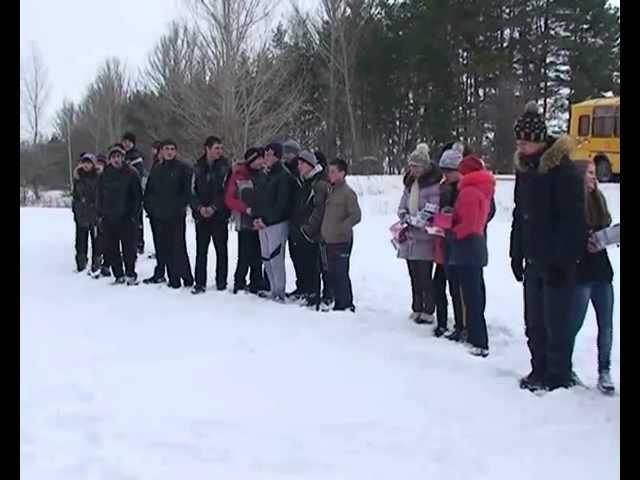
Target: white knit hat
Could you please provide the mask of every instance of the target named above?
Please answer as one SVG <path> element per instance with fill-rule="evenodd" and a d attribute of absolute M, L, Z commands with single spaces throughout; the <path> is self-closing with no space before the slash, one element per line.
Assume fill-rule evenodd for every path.
<path fill-rule="evenodd" d="M 412 165 L 419 166 L 428 167 L 431 162 L 430 155 L 430 151 L 429 146 L 425 143 L 421 143 L 416 146 L 416 148 L 409 156 L 408 161 L 408 165 Z"/>

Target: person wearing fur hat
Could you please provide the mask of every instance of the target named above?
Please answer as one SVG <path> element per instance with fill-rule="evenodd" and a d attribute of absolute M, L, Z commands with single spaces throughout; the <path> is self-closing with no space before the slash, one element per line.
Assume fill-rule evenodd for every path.
<path fill-rule="evenodd" d="M 458 186 L 458 193 L 454 206 L 452 228 L 447 233 L 447 262 L 459 282 L 462 293 L 462 301 L 467 328 L 467 340 L 471 347 L 470 352 L 474 356 L 486 357 L 489 353 L 489 348 L 486 321 L 484 316 L 485 304 L 483 269 L 488 264 L 488 253 L 485 233 L 491 207 L 491 201 L 495 192 L 495 179 L 491 173 L 485 169 L 483 161 L 474 155 L 469 155 L 460 162 L 458 170 L 462 177 Z"/>
<path fill-rule="evenodd" d="M 525 330 L 531 358 L 531 372 L 519 381 L 521 388 L 531 390 L 569 388 L 575 384 L 571 358 L 575 333 L 572 320 L 571 303 L 566 300 L 574 297 L 576 286 L 576 266 L 585 249 L 586 229 L 583 182 L 570 156 L 574 148 L 572 139 L 565 135 L 557 139 L 548 135 L 544 119 L 535 102 L 529 102 L 514 127 L 517 149 L 515 155 L 516 173 L 514 189 L 514 205 L 510 244 L 511 267 L 517 282 L 524 282 L 525 306 L 524 310 Z"/>
<path fill-rule="evenodd" d="M 95 275 L 99 274 L 100 264 L 99 248 L 97 241 L 97 185 L 99 176 L 95 164 L 93 155 L 89 153 L 82 153 L 79 164 L 74 173 L 72 196 L 72 210 L 76 227 L 75 246 L 77 271 L 81 272 L 86 268 L 89 238 L 91 243 L 92 258 L 90 274 Z"/>
<path fill-rule="evenodd" d="M 231 212 L 238 235 L 238 251 L 237 264 L 234 276 L 234 285 L 233 290 L 234 294 L 246 288 L 246 279 L 248 272 L 250 281 L 248 286 L 249 292 L 255 294 L 264 289 L 260 243 L 258 232 L 253 226 L 252 209 L 255 203 L 254 181 L 252 171 L 259 175 L 263 167 L 264 161 L 264 150 L 259 147 L 252 147 L 246 151 L 242 160 L 237 162 L 226 188 L 225 197 L 225 204 Z"/>
<path fill-rule="evenodd" d="M 297 156 L 297 166 L 302 182 L 301 188 L 297 191 L 291 223 L 290 237 L 298 246 L 300 283 L 299 292 L 305 306 L 320 308 L 321 297 L 320 280 L 321 264 L 319 244 L 321 227 L 328 190 L 328 184 L 323 175 L 323 169 L 315 155 L 311 151 L 303 150 Z M 327 300 L 324 308 L 328 307 Z"/>
<path fill-rule="evenodd" d="M 441 170 L 431 161 L 428 144 L 422 143 L 417 145 L 415 151 L 410 154 L 408 161 L 408 170 L 403 179 L 404 188 L 398 208 L 398 216 L 401 222 L 406 225 L 404 232 L 404 241 L 398 245 L 397 257 L 406 260 L 410 278 L 412 294 L 412 312 L 409 318 L 419 324 L 425 323 L 430 324 L 434 322 L 435 303 L 432 285 L 432 280 L 434 253 L 433 245 L 434 237 L 425 230 L 426 225 L 430 222 L 439 208 L 439 185 L 442 177 Z"/>
<path fill-rule="evenodd" d="M 139 212 L 141 207 L 142 193 L 141 187 L 137 173 L 131 168 L 124 164 L 125 151 L 121 145 L 117 144 L 110 149 L 108 164 L 99 178 L 97 190 L 97 209 L 99 221 L 103 229 L 106 254 L 115 279 L 115 284 L 136 285 L 138 281 L 135 269 L 136 257 L 136 235 Z"/>

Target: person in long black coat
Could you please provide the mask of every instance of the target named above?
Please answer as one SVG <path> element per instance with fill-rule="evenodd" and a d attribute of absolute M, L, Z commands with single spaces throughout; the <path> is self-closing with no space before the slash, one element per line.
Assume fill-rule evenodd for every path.
<path fill-rule="evenodd" d="M 576 266 L 585 249 L 586 230 L 583 180 L 570 156 L 574 144 L 568 135 L 558 138 L 548 137 L 544 119 L 538 112 L 537 105 L 531 102 L 514 127 L 517 143 L 513 217 L 510 244 L 510 254 L 513 273 L 517 281 L 524 281 L 525 324 L 532 369 L 520 382 L 520 387 L 531 390 L 567 388 L 575 384 L 571 358 L 575 330 L 572 324 L 571 302 L 576 288 Z"/>

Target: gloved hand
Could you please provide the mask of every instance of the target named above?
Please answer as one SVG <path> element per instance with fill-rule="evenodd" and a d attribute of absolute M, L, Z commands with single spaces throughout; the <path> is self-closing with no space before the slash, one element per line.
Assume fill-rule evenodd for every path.
<path fill-rule="evenodd" d="M 511 258 L 511 268 L 514 276 L 517 282 L 522 282 L 524 278 L 524 273 L 523 258 Z"/>

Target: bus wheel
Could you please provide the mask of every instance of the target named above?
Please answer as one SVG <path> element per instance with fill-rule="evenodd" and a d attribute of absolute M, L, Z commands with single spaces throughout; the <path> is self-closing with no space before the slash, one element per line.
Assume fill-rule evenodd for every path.
<path fill-rule="evenodd" d="M 596 170 L 596 175 L 599 182 L 605 183 L 610 181 L 612 177 L 612 172 L 610 163 L 606 157 L 599 156 L 595 158 Z"/>

